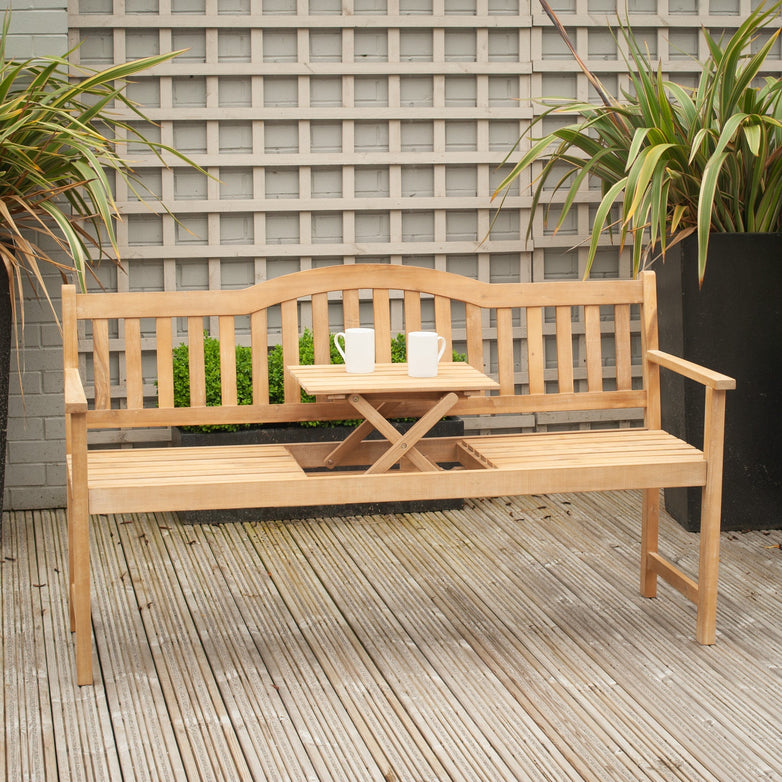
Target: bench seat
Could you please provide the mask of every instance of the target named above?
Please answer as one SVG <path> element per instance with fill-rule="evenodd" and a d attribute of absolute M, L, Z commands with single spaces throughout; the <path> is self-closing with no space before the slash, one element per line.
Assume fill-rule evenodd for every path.
<path fill-rule="evenodd" d="M 284 446 L 267 444 L 189 448 L 153 448 L 93 450 L 88 453 L 88 484 L 90 507 L 94 513 L 139 512 L 150 509 L 172 510 L 190 506 L 194 509 L 214 507 L 208 503 L 216 499 L 221 508 L 233 498 L 238 508 L 258 491 L 258 486 L 292 478 L 304 478 L 306 474 Z M 68 468 L 70 477 L 71 461 L 69 457 Z"/>
<path fill-rule="evenodd" d="M 647 465 L 653 468 L 656 481 L 665 480 L 665 486 L 687 486 L 704 485 L 706 478 L 706 461 L 702 451 L 662 430 L 625 429 L 547 433 L 530 433 L 510 435 L 493 435 L 464 439 L 464 447 L 473 452 L 490 467 L 507 470 L 550 471 L 572 475 L 565 480 L 583 483 L 591 480 L 579 481 L 579 471 L 603 471 L 607 476 L 616 469 L 626 474 L 620 482 L 633 484 L 633 488 L 643 488 L 650 484 L 640 478 Z M 567 488 L 568 492 L 583 490 Z"/>
<path fill-rule="evenodd" d="M 95 513 L 280 506 L 282 497 L 298 505 L 328 504 L 349 495 L 356 501 L 394 500 L 403 491 L 407 497 L 417 476 L 420 488 L 415 499 L 453 495 L 455 484 L 468 496 L 497 496 L 514 492 L 533 493 L 650 488 L 662 481 L 668 486 L 705 485 L 707 464 L 703 452 L 662 430 L 617 429 L 611 430 L 521 434 L 460 438 L 432 438 L 421 445 L 422 451 L 461 465 L 457 470 L 445 469 L 439 472 L 390 473 L 383 475 L 361 475 L 359 468 L 352 472 L 306 472 L 295 456 L 319 451 L 318 445 L 302 443 L 285 446 L 275 444 L 100 450 L 88 452 L 88 486 L 90 506 Z M 385 444 L 366 441 L 364 450 L 374 459 Z"/>

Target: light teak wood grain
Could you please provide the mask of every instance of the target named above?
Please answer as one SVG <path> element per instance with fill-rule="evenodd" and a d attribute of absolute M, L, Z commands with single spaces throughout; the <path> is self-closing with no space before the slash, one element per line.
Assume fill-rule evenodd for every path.
<path fill-rule="evenodd" d="M 641 592 L 652 597 L 660 576 L 698 605 L 697 640 L 714 643 L 719 550 L 720 494 L 726 392 L 735 386 L 731 378 L 658 351 L 654 274 L 645 271 L 638 280 L 490 284 L 435 270 L 402 266 L 359 264 L 316 269 L 270 280 L 244 290 L 224 291 L 77 294 L 71 286 L 63 287 L 63 310 L 71 604 L 79 683 L 91 682 L 88 516 L 95 513 L 365 502 L 593 490 L 644 489 L 641 522 Z M 165 448 L 87 450 L 88 430 L 353 419 L 362 409 L 349 401 L 349 393 L 373 398 L 363 414 L 370 421 L 341 446 L 268 445 L 197 449 Z M 415 439 L 413 456 L 399 459 L 405 440 L 387 430 L 388 444 L 363 439 L 371 428 L 385 429 L 391 416 L 425 418 L 444 409 L 463 416 L 642 410 L 644 426 L 603 431 L 543 432 L 448 439 Z M 702 486 L 704 496 L 699 573 L 693 578 L 658 552 L 659 488 L 670 486 Z M 372 375 L 354 377 L 347 386 L 334 388 L 334 368 L 299 367 L 298 338 L 305 325 L 312 329 L 316 365 L 329 364 L 329 332 L 358 325 L 375 327 L 378 370 Z M 697 449 L 660 430 L 660 371 L 676 371 L 706 387 L 705 443 Z M 394 331 L 427 328 L 427 322 L 446 338 L 449 354 L 435 379 L 413 383 L 390 360 L 390 341 Z M 203 328 L 207 322 L 219 327 L 222 404 L 207 407 Z M 189 346 L 190 406 L 174 407 L 171 349 L 183 337 Z M 238 405 L 235 348 L 240 338 L 252 348 L 252 404 Z M 283 345 L 284 403 L 270 402 L 267 353 L 271 340 Z M 331 457 L 348 471 L 324 474 L 308 472 Z M 467 364 L 450 361 L 450 347 L 466 350 Z M 315 395 L 315 402 L 302 402 L 301 388 Z M 145 368 L 156 368 L 157 378 L 144 378 Z M 459 469 L 439 469 L 446 462 L 459 464 Z M 632 353 L 640 335 L 641 355 Z M 388 470 L 398 460 L 403 469 Z"/>

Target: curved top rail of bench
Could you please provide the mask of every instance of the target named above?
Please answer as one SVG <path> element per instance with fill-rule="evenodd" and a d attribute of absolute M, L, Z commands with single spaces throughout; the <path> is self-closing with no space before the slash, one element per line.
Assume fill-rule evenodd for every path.
<path fill-rule="evenodd" d="M 240 290 L 223 290 L 76 294 L 76 318 L 152 317 L 165 313 L 167 317 L 245 315 L 283 302 L 313 295 L 339 291 L 368 289 L 406 290 L 439 296 L 484 307 L 524 307 L 627 304 L 643 302 L 643 280 L 565 281 L 526 283 L 490 283 L 447 272 L 425 268 L 378 264 L 356 264 L 306 270 L 271 279 Z M 643 272 L 643 277 L 654 272 Z"/>

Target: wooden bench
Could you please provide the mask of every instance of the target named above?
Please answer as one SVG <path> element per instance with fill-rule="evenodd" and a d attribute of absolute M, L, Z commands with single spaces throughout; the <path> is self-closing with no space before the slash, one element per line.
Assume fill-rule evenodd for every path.
<path fill-rule="evenodd" d="M 715 639 L 725 391 L 735 386 L 733 379 L 658 351 L 655 276 L 647 271 L 636 280 L 490 284 L 435 270 L 389 265 L 348 265 L 306 271 L 267 281 L 243 290 L 77 294 L 72 285 L 63 287 L 64 371 L 67 454 L 71 624 L 75 633 L 78 683 L 92 682 L 89 543 L 90 514 L 277 506 L 280 496 L 297 505 L 633 489 L 644 490 L 640 523 L 642 596 L 654 597 L 659 575 L 697 605 L 697 641 L 710 645 Z M 518 431 L 421 440 L 417 447 L 424 459 L 378 474 L 362 472 L 389 443 L 366 440 L 350 451 L 352 470 L 317 474 L 334 445 L 254 445 L 211 448 L 88 446 L 88 431 L 236 423 L 267 423 L 356 418 L 356 410 L 342 398 L 319 397 L 303 403 L 297 379 L 286 369 L 284 403 L 269 403 L 268 345 L 281 344 L 286 368 L 298 365 L 298 339 L 303 327 L 313 330 L 315 364 L 329 364 L 329 333 L 360 325 L 375 327 L 377 362 L 391 362 L 390 344 L 394 333 L 430 328 L 447 338 L 446 359 L 455 345 L 473 367 L 494 377 L 499 388 L 460 397 L 451 410 L 469 421 L 509 420 L 530 430 L 536 421 L 578 420 L 577 410 L 626 421 L 610 428 L 573 424 L 570 431 Z M 696 579 L 687 575 L 657 553 L 660 487 L 703 486 L 699 571 Z M 659 368 L 668 368 L 706 386 L 705 438 L 702 446 L 687 444 L 660 429 Z M 205 326 L 220 339 L 222 405 L 206 406 L 203 340 Z M 189 345 L 191 406 L 174 407 L 172 347 L 185 340 Z M 252 346 L 252 405 L 237 405 L 234 346 L 240 342 Z M 395 415 L 421 416 L 421 405 L 413 398 L 393 400 Z"/>

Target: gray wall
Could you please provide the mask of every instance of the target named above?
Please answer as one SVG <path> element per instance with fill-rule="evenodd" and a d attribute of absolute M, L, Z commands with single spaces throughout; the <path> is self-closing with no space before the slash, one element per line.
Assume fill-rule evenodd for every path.
<path fill-rule="evenodd" d="M 5 10 L 10 6 L 13 10 L 10 45 L 6 52 L 7 57 L 23 58 L 35 55 L 63 55 L 67 50 L 68 33 L 67 0 L 16 0 L 10 4 L 7 0 L 0 0 L 0 10 Z"/>
<path fill-rule="evenodd" d="M 10 383 L 9 418 L 4 506 L 8 509 L 53 507 L 64 505 L 64 468 L 62 378 L 62 352 L 60 335 L 48 304 L 37 300 L 28 290 L 24 339 L 22 384 L 14 358 Z M 6 54 L 11 57 L 24 58 L 34 55 L 63 55 L 68 49 L 67 0 L 14 0 L 10 42 Z M 50 291 L 59 291 L 59 276 L 50 276 Z M 2 0 L 0 8 L 5 9 L 10 5 Z"/>

